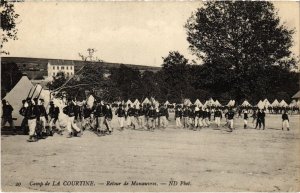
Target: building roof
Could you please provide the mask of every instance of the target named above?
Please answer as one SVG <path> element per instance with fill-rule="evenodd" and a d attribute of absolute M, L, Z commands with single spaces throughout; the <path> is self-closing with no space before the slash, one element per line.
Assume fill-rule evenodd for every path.
<path fill-rule="evenodd" d="M 60 66 L 64 65 L 65 66 L 70 65 L 74 66 L 75 65 L 73 60 L 65 60 L 57 59 L 53 59 L 48 61 L 51 65 L 60 65 Z"/>

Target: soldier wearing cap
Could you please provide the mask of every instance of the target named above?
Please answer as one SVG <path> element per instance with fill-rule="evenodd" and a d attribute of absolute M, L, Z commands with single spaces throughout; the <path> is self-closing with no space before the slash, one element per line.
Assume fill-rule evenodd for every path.
<path fill-rule="evenodd" d="M 28 120 L 29 132 L 29 139 L 26 141 L 31 142 L 36 142 L 38 140 L 36 134 L 37 118 L 39 114 L 37 107 L 37 106 L 33 104 L 35 103 L 29 98 L 28 97 L 27 102 L 28 106 L 27 106 L 24 114 L 27 120 Z"/>
<path fill-rule="evenodd" d="M 106 108 L 103 101 L 99 100 L 98 99 L 97 104 L 95 110 L 95 116 L 97 120 L 97 134 L 101 136 L 101 135 L 104 134 L 105 129 L 106 131 L 105 124 L 104 126 L 105 120 Z"/>
<path fill-rule="evenodd" d="M 59 115 L 60 111 L 59 107 L 55 106 L 53 102 L 54 101 L 50 101 L 50 106 L 48 115 L 50 116 L 49 127 L 50 132 L 53 134 L 53 130 L 55 127 L 55 129 L 58 133 L 58 134 L 62 135 L 62 130 L 59 123 Z"/>
<path fill-rule="evenodd" d="M 25 116 L 25 113 L 28 106 L 28 103 L 26 101 L 28 100 L 22 100 L 22 106 L 20 110 L 19 109 L 19 114 L 23 116 L 23 119 L 21 123 L 21 129 L 23 132 L 23 134 L 27 135 L 29 131 L 28 124 L 28 120 Z"/>
<path fill-rule="evenodd" d="M 145 110 L 143 106 L 142 105 L 142 104 L 139 105 L 138 114 L 138 123 L 140 128 L 143 129 L 145 128 Z"/>
<path fill-rule="evenodd" d="M 150 131 L 154 131 L 155 127 L 155 125 L 156 111 L 153 105 L 151 105 L 149 110 L 148 113 L 148 128 Z"/>
<path fill-rule="evenodd" d="M 160 122 L 160 126 L 165 129 L 168 125 L 168 121 L 167 120 L 169 116 L 168 109 L 165 107 L 167 106 L 161 105 L 161 107 L 159 111 L 160 119 L 159 118 Z"/>
<path fill-rule="evenodd" d="M 82 132 L 80 128 L 76 125 L 75 120 L 75 105 L 73 101 L 71 100 L 69 100 L 67 106 L 63 108 L 63 112 L 67 115 L 68 115 L 67 127 L 68 133 L 68 138 L 70 138 L 74 136 L 72 135 L 79 137 L 82 135 Z"/>
<path fill-rule="evenodd" d="M 222 114 L 219 108 L 217 108 L 214 114 L 215 124 L 216 122 L 217 127 L 220 127 L 221 120 L 222 118 Z"/>
<path fill-rule="evenodd" d="M 48 136 L 53 136 L 52 130 L 46 131 L 46 124 L 48 121 L 48 116 L 46 110 L 44 106 L 44 101 L 43 99 L 39 99 L 38 104 L 39 111 L 40 113 L 39 117 L 42 128 L 42 134 L 45 136 L 50 135 Z"/>
<path fill-rule="evenodd" d="M 191 106 L 190 109 L 188 117 L 189 115 L 189 124 L 191 129 L 194 127 L 195 123 L 195 106 Z"/>
<path fill-rule="evenodd" d="M 185 104 L 183 107 L 182 117 L 183 115 L 183 126 L 184 128 L 188 128 L 189 126 L 189 119 L 188 114 L 189 116 L 189 110 L 187 106 Z"/>
<path fill-rule="evenodd" d="M 127 115 L 126 119 L 127 123 L 127 128 L 131 128 L 129 127 L 133 128 L 135 127 L 133 121 L 134 123 L 134 115 L 135 109 L 130 106 L 132 105 L 128 104 Z"/>
<path fill-rule="evenodd" d="M 115 115 L 119 116 L 118 117 L 118 121 L 120 126 L 121 131 L 122 130 L 124 129 L 124 125 L 126 113 L 122 104 L 119 104 L 119 108 L 116 110 Z"/>

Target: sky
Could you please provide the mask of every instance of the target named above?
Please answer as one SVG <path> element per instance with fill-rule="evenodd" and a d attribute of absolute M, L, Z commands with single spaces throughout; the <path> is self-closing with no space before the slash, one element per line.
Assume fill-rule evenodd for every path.
<path fill-rule="evenodd" d="M 17 41 L 10 41 L 3 47 L 10 52 L 10 56 L 19 57 L 30 57 L 47 58 L 80 60 L 78 53 L 86 53 L 87 48 L 95 48 L 97 51 L 95 56 L 107 62 L 112 62 L 153 66 L 160 66 L 162 63 L 162 57 L 166 57 L 170 51 L 178 51 L 184 55 L 187 59 L 195 59 L 196 57 L 192 55 L 188 48 L 189 45 L 186 39 L 186 31 L 183 26 L 191 15 L 198 7 L 202 6 L 202 2 L 197 1 L 167 2 L 59 2 L 46 2 L 37 1 L 18 3 L 15 6 L 15 11 L 20 15 L 17 26 L 19 31 Z M 295 43 L 292 49 L 294 54 L 300 55 L 299 47 L 300 25 L 299 14 L 300 6 L 300 2 L 273 2 L 281 19 L 288 28 L 297 30 L 294 36 Z"/>

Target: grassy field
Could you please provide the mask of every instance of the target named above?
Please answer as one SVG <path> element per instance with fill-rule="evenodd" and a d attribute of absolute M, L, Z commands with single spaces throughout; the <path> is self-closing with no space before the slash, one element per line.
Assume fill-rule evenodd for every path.
<path fill-rule="evenodd" d="M 85 131 L 82 137 L 67 139 L 65 135 L 61 136 L 57 135 L 34 143 L 25 142 L 28 136 L 20 135 L 1 135 L 1 167 L 2 191 L 136 191 L 264 191 L 268 192 L 275 191 L 300 191 L 300 140 L 299 115 L 290 116 L 291 131 L 281 131 L 281 115 L 267 115 L 266 122 L 266 130 L 254 130 L 251 124 L 249 129 L 243 129 L 243 119 L 235 119 L 235 129 L 232 133 L 226 132 L 225 128 L 217 129 L 213 123 L 211 127 L 195 131 L 183 129 L 176 129 L 174 120 L 170 121 L 168 129 L 151 132 L 138 130 L 128 130 L 120 131 L 115 129 L 112 135 L 100 137 L 89 131 Z M 89 187 L 78 184 L 70 185 L 71 181 L 77 180 L 92 181 Z M 116 129 L 118 124 L 114 119 L 113 124 Z M 49 186 L 44 184 L 50 182 Z M 128 181 L 128 185 L 123 184 Z"/>

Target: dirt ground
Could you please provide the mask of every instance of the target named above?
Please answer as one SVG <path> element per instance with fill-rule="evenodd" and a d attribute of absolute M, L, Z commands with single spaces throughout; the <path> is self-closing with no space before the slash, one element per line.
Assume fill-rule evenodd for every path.
<path fill-rule="evenodd" d="M 296 115 L 290 116 L 291 131 L 281 131 L 281 115 L 267 115 L 266 122 L 266 130 L 256 130 L 252 128 L 242 129 L 243 119 L 235 119 L 235 129 L 232 133 L 226 132 L 225 128 L 217 129 L 214 123 L 211 127 L 195 131 L 183 129 L 176 129 L 174 119 L 169 123 L 169 127 L 164 130 L 157 130 L 153 132 L 137 130 L 126 130 L 121 132 L 115 129 L 112 135 L 100 137 L 89 131 L 85 131 L 82 137 L 69 139 L 64 136 L 55 135 L 44 140 L 40 140 L 36 143 L 28 143 L 25 135 L 1 135 L 1 173 L 2 191 L 128 191 L 247 191 L 300 191 L 300 130 L 299 126 L 300 116 Z M 93 181 L 88 185 L 79 183 L 71 185 L 72 181 Z M 142 184 L 136 185 L 132 184 L 132 180 Z M 113 126 L 117 129 L 117 123 L 115 119 Z M 127 181 L 129 185 L 124 185 Z"/>

